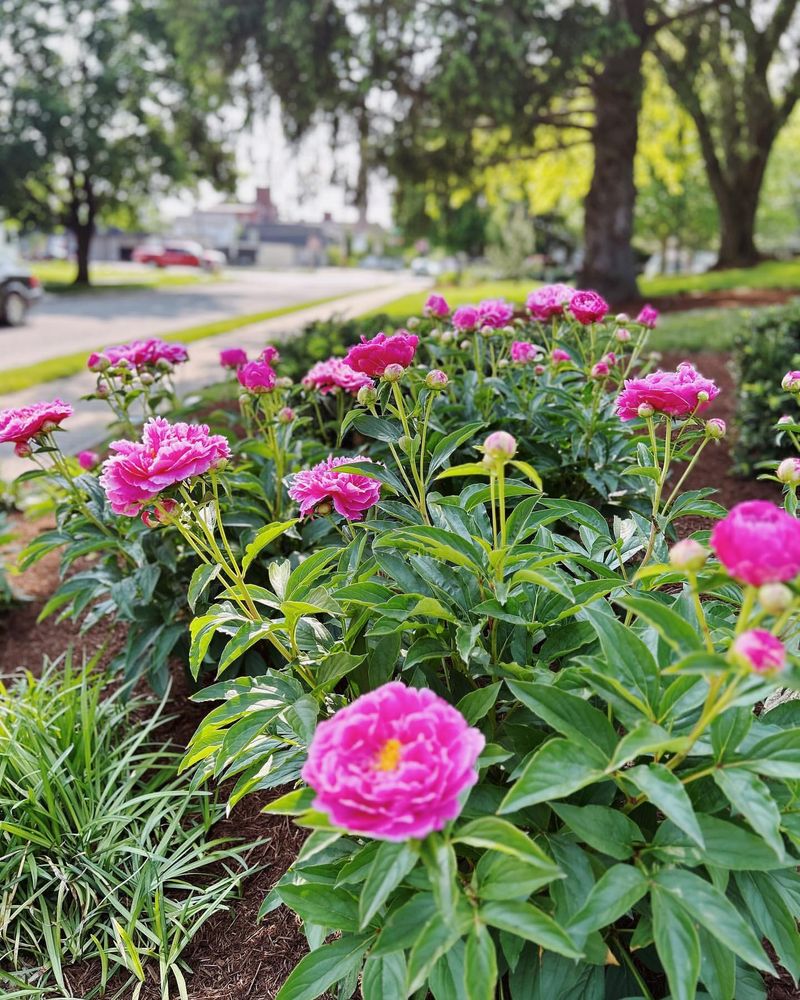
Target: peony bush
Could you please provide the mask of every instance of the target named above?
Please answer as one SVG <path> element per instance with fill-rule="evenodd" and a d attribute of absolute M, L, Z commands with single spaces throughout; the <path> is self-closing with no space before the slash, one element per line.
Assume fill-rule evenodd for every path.
<path fill-rule="evenodd" d="M 800 826 L 795 796 L 800 778 L 800 702 L 775 696 L 798 688 L 799 533 L 794 454 L 774 470 L 786 504 L 747 502 L 727 511 L 711 499 L 712 489 L 684 491 L 686 477 L 727 432 L 712 410 L 718 387 L 687 363 L 673 372 L 653 371 L 643 351 L 658 315 L 648 306 L 635 319 L 611 313 L 600 295 L 559 285 L 535 290 L 522 313 L 496 299 L 452 311 L 438 295 L 400 331 L 360 339 L 343 358 L 316 361 L 296 383 L 283 374 L 274 348 L 250 362 L 242 351 L 221 357 L 225 406 L 205 424 L 188 424 L 149 400 L 144 428 L 113 444 L 101 467 L 63 455 L 47 421 L 24 440 L 57 498 L 59 528 L 34 544 L 29 559 L 64 545 L 66 569 L 94 542 L 95 566 L 67 577 L 50 610 L 98 618 L 168 608 L 169 621 L 142 623 L 136 641 L 164 677 L 169 656 L 180 653 L 199 686 L 195 699 L 212 706 L 183 759 L 199 783 L 228 781 L 230 808 L 250 793 L 272 791 L 268 814 L 293 816 L 308 834 L 299 856 L 266 898 L 261 914 L 288 905 L 300 918 L 310 949 L 284 983 L 278 1000 L 311 1000 L 332 990 L 347 997 L 511 998 L 763 996 L 776 962 L 800 978 Z M 714 525 L 679 541 L 677 529 L 688 515 Z M 25 415 L 3 413 L 0 428 L 23 426 Z M 129 649 L 123 658 L 130 677 L 140 662 Z M 108 395 L 118 429 L 120 402 Z"/>

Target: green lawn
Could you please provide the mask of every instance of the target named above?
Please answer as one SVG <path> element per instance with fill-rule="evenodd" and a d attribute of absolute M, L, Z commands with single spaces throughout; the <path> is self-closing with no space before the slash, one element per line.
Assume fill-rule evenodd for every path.
<path fill-rule="evenodd" d="M 87 357 L 93 350 L 98 351 L 109 345 L 107 343 L 37 363 L 0 372 L 4 394 L 18 391 L 47 382 L 77 374 L 85 369 Z M 225 319 L 159 335 L 162 339 L 186 344 L 232 331 L 249 325 L 336 300 L 343 295 L 336 295 L 286 306 L 263 312 L 230 317 Z"/>
<path fill-rule="evenodd" d="M 747 269 L 734 269 L 707 272 L 699 275 L 674 275 L 658 276 L 640 280 L 640 286 L 643 295 L 650 296 L 670 295 L 686 292 L 703 292 L 722 291 L 740 288 L 761 289 L 775 288 L 800 290 L 800 259 L 785 261 L 765 261 L 755 267 Z"/>
<path fill-rule="evenodd" d="M 59 260 L 31 262 L 32 273 L 40 280 L 47 291 L 62 293 L 85 292 L 103 292 L 135 289 L 187 285 L 213 280 L 213 276 L 204 272 L 192 273 L 174 273 L 167 270 L 152 268 L 138 270 L 121 267 L 112 263 L 97 263 L 91 265 L 90 274 L 93 283 L 90 287 L 73 285 L 76 272 L 75 262 Z"/>

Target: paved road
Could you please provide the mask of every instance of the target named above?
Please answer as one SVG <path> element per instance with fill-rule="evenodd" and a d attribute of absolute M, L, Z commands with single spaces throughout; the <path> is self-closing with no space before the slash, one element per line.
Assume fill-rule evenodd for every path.
<path fill-rule="evenodd" d="M 219 279 L 193 285 L 115 292 L 111 290 L 84 294 L 49 295 L 31 312 L 27 326 L 13 330 L 0 327 L 0 370 L 31 364 L 64 354 L 125 342 L 134 338 L 178 332 L 182 329 L 239 315 L 258 313 L 332 296 L 372 290 L 398 282 L 398 276 L 389 272 L 354 269 L 325 268 L 313 271 L 230 270 Z"/>

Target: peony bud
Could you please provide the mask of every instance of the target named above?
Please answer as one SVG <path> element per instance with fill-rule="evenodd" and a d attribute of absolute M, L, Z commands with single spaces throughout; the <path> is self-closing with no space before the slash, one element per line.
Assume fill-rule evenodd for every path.
<path fill-rule="evenodd" d="M 751 669 L 759 673 L 770 673 L 783 670 L 786 666 L 786 651 L 782 642 L 775 636 L 763 629 L 753 629 L 740 634 L 733 643 L 730 651 L 734 659 Z"/>
<path fill-rule="evenodd" d="M 441 340 L 442 344 L 447 344 L 452 343 L 455 339 L 455 333 L 451 330 L 446 330 L 442 333 Z"/>
<path fill-rule="evenodd" d="M 776 471 L 777 478 L 783 483 L 795 486 L 800 484 L 800 459 L 796 458 L 787 458 L 780 463 Z"/>
<path fill-rule="evenodd" d="M 42 424 L 40 429 L 40 433 L 45 434 L 49 434 L 53 432 L 58 428 L 58 424 L 56 422 L 49 420 L 45 420 Z"/>
<path fill-rule="evenodd" d="M 760 586 L 758 593 L 759 603 L 766 613 L 773 615 L 780 615 L 789 608 L 793 600 L 793 593 L 787 586 L 781 583 L 770 583 Z"/>
<path fill-rule="evenodd" d="M 295 418 L 295 411 L 290 407 L 284 407 L 279 411 L 277 417 L 280 424 L 290 424 Z"/>
<path fill-rule="evenodd" d="M 331 513 L 333 509 L 331 504 L 328 502 L 323 502 L 318 505 L 315 509 L 315 513 L 322 516 L 325 516 Z"/>
<path fill-rule="evenodd" d="M 622 324 L 629 322 L 630 318 L 628 314 L 623 312 L 616 314 L 615 321 Z"/>
<path fill-rule="evenodd" d="M 156 366 L 158 370 L 165 373 L 169 373 L 175 370 L 173 364 L 164 358 L 162 358 L 157 361 Z"/>
<path fill-rule="evenodd" d="M 698 542 L 692 539 L 685 539 L 674 544 L 671 548 L 669 554 L 669 562 L 673 568 L 684 571 L 696 572 L 703 568 L 709 558 L 709 551 Z"/>
<path fill-rule="evenodd" d="M 781 384 L 784 390 L 791 393 L 796 393 L 800 392 L 800 371 L 789 371 L 783 378 Z"/>
<path fill-rule="evenodd" d="M 414 316 L 408 318 L 405 325 L 407 329 L 412 330 L 416 329 L 419 325 L 420 321 L 418 317 Z"/>
<path fill-rule="evenodd" d="M 640 418 L 646 419 L 652 417 L 655 411 L 653 406 L 648 403 L 641 403 L 637 409 L 637 413 Z"/>
<path fill-rule="evenodd" d="M 784 414 L 778 419 L 777 424 L 780 425 L 794 424 L 794 420 L 792 416 L 787 414 Z"/>
<path fill-rule="evenodd" d="M 443 389 L 448 385 L 449 379 L 446 373 L 438 369 L 433 369 L 426 374 L 425 381 L 426 386 L 431 389 Z"/>
<path fill-rule="evenodd" d="M 516 332 L 515 328 L 512 326 L 506 326 L 502 328 L 502 333 L 507 336 L 514 336 Z"/>
<path fill-rule="evenodd" d="M 143 372 L 140 376 L 140 381 L 142 385 L 148 386 L 153 384 L 155 380 L 153 375 L 147 372 Z"/>
<path fill-rule="evenodd" d="M 543 364 L 538 364 L 534 366 L 534 373 L 539 376 L 545 373 L 546 368 Z"/>
<path fill-rule="evenodd" d="M 697 393 L 697 403 L 704 403 L 709 401 L 709 393 L 703 390 L 702 390 Z"/>
<path fill-rule="evenodd" d="M 23 442 L 17 442 L 14 447 L 14 452 L 17 457 L 22 459 L 31 457 L 33 450 L 29 442 L 25 441 Z"/>
<path fill-rule="evenodd" d="M 383 378 L 388 382 L 399 382 L 405 372 L 405 368 L 401 365 L 387 365 L 383 370 Z"/>
<path fill-rule="evenodd" d="M 275 384 L 277 388 L 286 389 L 291 387 L 293 383 L 291 379 L 287 376 L 281 376 L 276 379 Z"/>
<path fill-rule="evenodd" d="M 516 453 L 517 447 L 516 439 L 510 434 L 504 431 L 496 431 L 487 436 L 483 445 L 483 450 L 487 458 L 504 461 L 513 458 Z"/>
<path fill-rule="evenodd" d="M 657 351 L 653 351 L 649 353 L 648 357 L 650 361 L 657 364 L 657 363 L 661 362 L 662 358 L 662 354 Z"/>
<path fill-rule="evenodd" d="M 468 340 L 462 340 L 459 345 L 459 348 L 464 351 L 469 351 L 472 346 L 471 342 Z"/>
<path fill-rule="evenodd" d="M 605 379 L 609 374 L 609 365 L 605 362 L 602 361 L 595 364 L 592 368 L 590 374 L 593 379 L 600 380 Z"/>
<path fill-rule="evenodd" d="M 99 383 L 96 389 L 96 394 L 101 397 L 104 398 L 108 396 L 110 392 L 109 386 L 105 383 Z"/>
<path fill-rule="evenodd" d="M 357 394 L 357 399 L 358 403 L 364 406 L 371 407 L 375 404 L 378 398 L 378 393 L 374 386 L 370 385 L 365 385 L 360 387 Z"/>
<path fill-rule="evenodd" d="M 492 326 L 484 325 L 479 331 L 482 337 L 487 338 L 487 339 L 495 335 L 495 330 Z"/>
<path fill-rule="evenodd" d="M 497 363 L 497 368 L 504 368 L 508 367 L 510 363 L 508 358 L 501 358 Z"/>
<path fill-rule="evenodd" d="M 631 334 L 629 330 L 625 328 L 621 328 L 616 331 L 615 336 L 616 340 L 620 343 L 625 343 L 631 340 Z"/>
<path fill-rule="evenodd" d="M 722 440 L 726 435 L 726 422 L 720 418 L 712 418 L 707 421 L 705 427 L 706 436 L 714 440 Z"/>

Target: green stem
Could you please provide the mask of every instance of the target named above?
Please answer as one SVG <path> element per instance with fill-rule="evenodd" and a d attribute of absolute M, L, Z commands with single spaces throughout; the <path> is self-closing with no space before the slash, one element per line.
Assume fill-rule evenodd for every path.
<path fill-rule="evenodd" d="M 708 652 L 714 653 L 714 647 L 707 620 L 705 616 L 699 592 L 697 574 L 693 571 L 688 571 L 688 577 L 693 604 L 697 618 L 704 636 L 705 645 Z"/>

